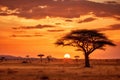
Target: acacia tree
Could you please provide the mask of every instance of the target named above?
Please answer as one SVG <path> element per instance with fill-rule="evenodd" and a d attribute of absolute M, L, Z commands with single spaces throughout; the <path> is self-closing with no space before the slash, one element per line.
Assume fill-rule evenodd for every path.
<path fill-rule="evenodd" d="M 5 59 L 6 61 L 5 57 L 1 57 L 0 60 L 2 63 Z"/>
<path fill-rule="evenodd" d="M 42 62 L 42 56 L 43 58 L 44 54 L 39 54 L 36 56 L 40 57 L 40 61 Z"/>
<path fill-rule="evenodd" d="M 31 60 L 29 55 L 26 55 L 26 62 L 31 63 Z"/>
<path fill-rule="evenodd" d="M 74 56 L 74 57 L 77 63 L 79 60 L 80 56 L 76 55 L 78 56 Z"/>
<path fill-rule="evenodd" d="M 50 55 L 46 57 L 48 62 L 52 61 L 52 56 Z"/>
<path fill-rule="evenodd" d="M 77 51 L 80 51 L 84 52 L 85 60 L 85 67 L 90 67 L 89 59 L 89 55 L 94 51 L 98 49 L 100 49 L 104 50 L 106 45 L 115 46 L 115 44 L 110 40 L 102 33 L 98 32 L 100 31 L 94 30 L 88 30 L 85 29 L 81 30 L 74 30 L 72 31 L 68 34 L 61 38 L 57 40 L 55 44 L 58 45 L 68 46 L 72 46 L 77 48 Z"/>

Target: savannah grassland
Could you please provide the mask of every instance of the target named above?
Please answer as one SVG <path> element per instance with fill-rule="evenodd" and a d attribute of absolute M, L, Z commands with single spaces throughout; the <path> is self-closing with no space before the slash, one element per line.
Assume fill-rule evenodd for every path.
<path fill-rule="evenodd" d="M 70 60 L 66 61 L 62 60 L 55 60 L 49 63 L 45 61 L 44 60 L 42 64 L 39 60 L 32 60 L 32 62 L 30 63 L 22 63 L 22 60 L 9 60 L 2 62 L 0 62 L 0 80 L 120 80 L 120 60 L 116 59 L 112 60 L 113 59 L 109 60 L 92 60 L 90 61 L 91 65 L 91 68 L 84 68 L 84 60 L 80 60 L 79 62 L 75 62 L 74 60 Z"/>

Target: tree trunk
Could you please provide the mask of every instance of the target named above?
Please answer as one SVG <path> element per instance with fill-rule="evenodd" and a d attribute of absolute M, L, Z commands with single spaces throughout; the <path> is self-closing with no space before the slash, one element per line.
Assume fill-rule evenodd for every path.
<path fill-rule="evenodd" d="M 42 62 L 42 57 L 40 57 L 40 61 Z"/>
<path fill-rule="evenodd" d="M 89 55 L 87 54 L 85 54 L 85 67 L 90 67 L 89 59 Z"/>

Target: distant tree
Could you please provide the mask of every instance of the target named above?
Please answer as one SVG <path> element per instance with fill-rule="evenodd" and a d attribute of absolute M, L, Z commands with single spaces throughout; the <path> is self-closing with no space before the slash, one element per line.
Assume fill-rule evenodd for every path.
<path fill-rule="evenodd" d="M 2 62 L 6 60 L 5 57 L 1 57 L 0 60 Z"/>
<path fill-rule="evenodd" d="M 100 49 L 104 50 L 106 45 L 115 46 L 115 44 L 110 40 L 102 33 L 101 33 L 96 30 L 88 30 L 84 29 L 82 30 L 75 30 L 71 31 L 71 32 L 60 39 L 57 40 L 55 44 L 58 45 L 68 46 L 72 46 L 77 48 L 77 51 L 81 51 L 84 52 L 85 60 L 85 67 L 90 67 L 89 59 L 89 55 L 94 51 L 98 49 Z"/>
<path fill-rule="evenodd" d="M 50 55 L 46 57 L 48 62 L 52 61 L 52 56 Z"/>
<path fill-rule="evenodd" d="M 26 62 L 31 63 L 30 56 L 28 55 L 26 55 L 26 59 L 27 57 Z"/>
<path fill-rule="evenodd" d="M 79 60 L 80 56 L 74 56 L 74 57 L 77 63 Z"/>
<path fill-rule="evenodd" d="M 40 61 L 42 62 L 42 56 L 43 58 L 44 54 L 39 54 L 36 56 L 40 57 Z"/>

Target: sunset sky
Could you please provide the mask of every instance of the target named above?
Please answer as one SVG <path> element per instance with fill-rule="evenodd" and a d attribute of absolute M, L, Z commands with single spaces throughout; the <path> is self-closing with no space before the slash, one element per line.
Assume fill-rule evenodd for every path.
<path fill-rule="evenodd" d="M 90 55 L 91 60 L 95 58 L 99 59 L 112 58 L 119 58 L 120 60 L 120 0 L 0 0 L 0 55 L 9 55 L 20 56 L 25 57 L 26 55 L 30 55 L 30 57 L 37 57 L 38 54 L 42 53 L 46 55 L 50 55 L 54 57 L 61 58 L 63 58 L 64 54 L 69 53 L 73 59 L 75 55 L 79 55 L 81 57 L 79 58 L 84 58 L 83 52 L 77 51 L 75 51 L 75 48 L 71 47 L 62 47 L 60 46 L 58 47 L 54 44 L 56 40 L 68 33 L 72 30 L 81 29 L 94 29 L 99 30 L 103 33 L 117 45 L 116 47 L 112 47 L 106 46 L 106 50 L 105 51 L 99 50 L 97 50 Z"/>

